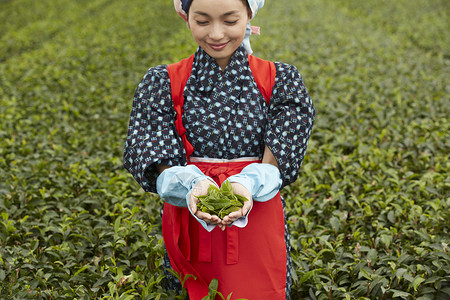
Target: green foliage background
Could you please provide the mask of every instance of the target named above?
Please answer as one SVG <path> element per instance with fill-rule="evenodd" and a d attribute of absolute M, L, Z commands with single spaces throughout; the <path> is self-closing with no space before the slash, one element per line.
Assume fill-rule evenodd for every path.
<path fill-rule="evenodd" d="M 448 299 L 450 292 L 449 226 L 450 186 L 448 157 L 449 149 L 449 2 L 445 0 L 352 1 L 348 0 L 269 0 L 252 24 L 262 26 L 262 36 L 253 38 L 253 49 L 258 57 L 295 64 L 302 73 L 317 110 L 316 122 L 306 157 L 298 181 L 281 192 L 286 198 L 295 274 L 292 299 Z M 182 299 L 183 295 L 164 289 L 161 263 L 163 252 L 160 223 L 161 201 L 153 195 L 145 194 L 122 167 L 122 154 L 134 89 L 149 67 L 174 62 L 194 52 L 196 46 L 181 19 L 176 16 L 170 0 L 134 0 L 130 1 L 82 0 L 1 0 L 0 9 L 0 299 L 44 298 L 49 299 Z"/>

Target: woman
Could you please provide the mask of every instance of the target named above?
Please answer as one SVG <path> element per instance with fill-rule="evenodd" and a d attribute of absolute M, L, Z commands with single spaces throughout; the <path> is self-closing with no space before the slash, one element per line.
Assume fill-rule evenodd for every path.
<path fill-rule="evenodd" d="M 314 120 L 315 111 L 302 79 L 296 68 L 290 65 L 265 61 L 252 57 L 248 36 L 256 29 L 249 27 L 249 22 L 264 4 L 264 0 L 174 0 L 175 8 L 186 23 L 199 47 L 191 57 L 169 66 L 163 65 L 150 68 L 139 85 L 134 98 L 124 156 L 124 164 L 145 191 L 158 193 L 165 202 L 163 214 L 163 236 L 171 267 L 183 277 L 191 300 L 201 299 L 208 294 L 208 286 L 212 279 L 218 279 L 220 292 L 226 296 L 232 293 L 232 298 L 263 299 L 288 299 L 291 284 L 289 242 L 284 213 L 284 205 L 279 192 L 281 188 L 295 181 L 304 156 Z M 230 181 L 234 192 L 248 198 L 243 208 L 222 218 L 198 211 L 196 196 L 206 194 L 211 183 L 219 187 L 226 180 Z"/>

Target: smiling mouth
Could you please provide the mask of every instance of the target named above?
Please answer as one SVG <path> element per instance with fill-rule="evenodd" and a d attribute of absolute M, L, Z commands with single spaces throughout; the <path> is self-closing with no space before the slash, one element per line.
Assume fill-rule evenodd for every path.
<path fill-rule="evenodd" d="M 229 43 L 224 43 L 222 44 L 207 44 L 214 50 L 220 50 L 224 49 L 227 45 Z"/>

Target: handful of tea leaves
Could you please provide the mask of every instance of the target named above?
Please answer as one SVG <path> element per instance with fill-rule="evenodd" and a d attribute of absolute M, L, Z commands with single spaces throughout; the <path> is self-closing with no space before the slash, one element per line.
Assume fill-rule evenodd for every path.
<path fill-rule="evenodd" d="M 200 201 L 197 205 L 198 210 L 208 213 L 212 215 L 217 215 L 221 220 L 226 216 L 232 212 L 237 211 L 243 207 L 244 202 L 249 200 L 246 197 L 233 193 L 231 184 L 229 181 L 225 181 L 222 185 L 220 189 L 213 185 L 209 185 L 208 191 L 206 195 L 196 196 Z"/>

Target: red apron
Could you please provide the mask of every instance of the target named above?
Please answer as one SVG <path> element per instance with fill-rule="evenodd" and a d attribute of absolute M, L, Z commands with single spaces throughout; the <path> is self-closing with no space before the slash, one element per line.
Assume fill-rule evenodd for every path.
<path fill-rule="evenodd" d="M 284 233 L 284 214 L 279 192 L 272 200 L 265 202 L 254 202 L 249 218 L 247 226 L 243 228 L 229 227 L 224 231 L 217 227 L 210 232 L 206 231 L 196 219 L 192 216 L 187 208 L 178 207 L 165 203 L 162 220 L 164 241 L 172 267 L 184 278 L 190 274 L 194 276 L 187 279 L 185 286 L 189 294 L 190 300 L 199 300 L 208 294 L 208 286 L 212 279 L 216 278 L 219 282 L 218 291 L 222 293 L 225 298 L 232 292 L 232 299 L 245 299 L 270 300 L 285 299 L 287 257 Z M 205 174 L 213 178 L 219 186 L 229 176 L 239 173 L 246 165 L 259 161 L 241 159 L 224 162 L 218 160 L 211 162 L 192 160 L 188 164 L 195 164 Z"/>

